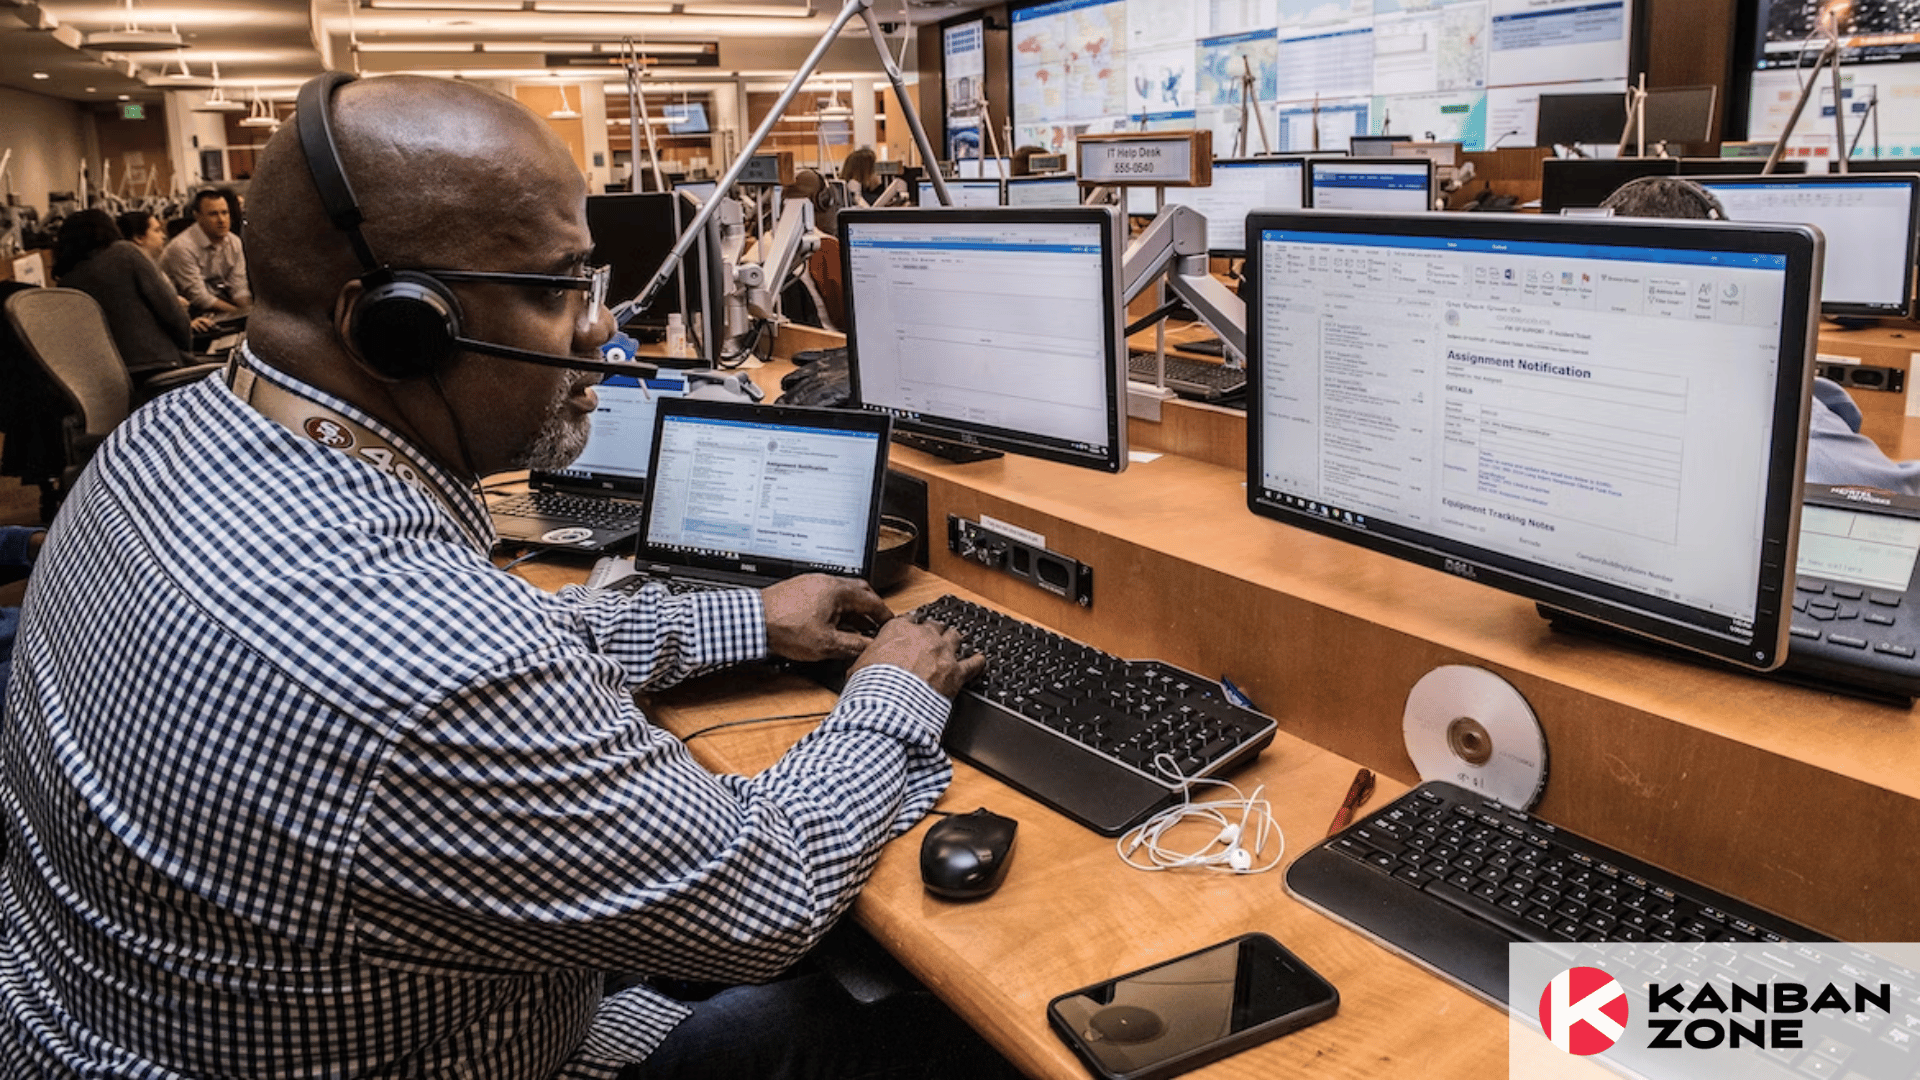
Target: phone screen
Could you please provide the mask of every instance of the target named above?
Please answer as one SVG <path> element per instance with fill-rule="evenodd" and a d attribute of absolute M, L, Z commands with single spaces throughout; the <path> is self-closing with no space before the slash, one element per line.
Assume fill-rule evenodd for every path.
<path fill-rule="evenodd" d="M 1252 934 L 1055 999 L 1049 1010 L 1057 1030 L 1097 1069 L 1110 1076 L 1170 1075 L 1332 1014 L 1339 997 L 1331 985 L 1267 935 Z"/>

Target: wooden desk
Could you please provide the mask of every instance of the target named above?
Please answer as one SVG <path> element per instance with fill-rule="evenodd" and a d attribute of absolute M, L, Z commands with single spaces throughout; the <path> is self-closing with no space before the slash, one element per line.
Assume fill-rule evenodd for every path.
<path fill-rule="evenodd" d="M 887 847 L 853 914 L 863 927 L 1031 1077 L 1085 1080 L 1088 1073 L 1046 1025 L 1045 1004 L 1058 994 L 1252 930 L 1268 932 L 1293 949 L 1339 988 L 1343 1000 L 1337 1017 L 1206 1068 L 1196 1077 L 1253 1079 L 1306 1074 L 1331 1078 L 1417 1075 L 1474 1080 L 1506 1075 L 1505 1014 L 1296 902 L 1284 892 L 1282 869 L 1245 877 L 1205 872 L 1147 873 L 1123 866 L 1112 843 L 964 764 L 956 764 L 954 782 L 939 807 L 961 813 L 982 805 L 1020 821 L 1013 860 L 1003 887 L 985 901 L 953 902 L 933 897 L 919 884 L 918 849 L 927 821 Z M 1283 732 L 1252 768 L 1236 777 L 1245 791 L 1264 784 L 1286 836 L 1288 859 L 1320 839 L 1354 775 L 1355 763 Z M 827 691 L 790 676 L 721 674 L 645 700 L 648 717 L 680 736 L 730 719 L 825 712 L 835 700 Z M 750 774 L 766 766 L 818 721 L 798 720 L 714 732 L 690 743 L 697 758 L 716 771 Z M 983 599 L 923 572 L 915 571 L 888 602 L 903 611 L 947 592 Z M 517 572 L 550 589 L 584 576 L 579 569 L 530 562 Z M 1380 806 L 1405 787 L 1384 777 L 1369 806 Z"/>

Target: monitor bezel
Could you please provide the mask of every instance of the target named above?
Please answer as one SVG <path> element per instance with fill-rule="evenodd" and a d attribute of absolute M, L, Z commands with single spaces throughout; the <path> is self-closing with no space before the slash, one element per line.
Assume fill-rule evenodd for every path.
<path fill-rule="evenodd" d="M 1013 206 L 1012 195 L 1016 186 L 1058 185 L 1072 184 L 1076 191 L 1076 206 L 1086 191 L 1072 173 L 1052 173 L 1045 174 L 1010 177 L 1002 183 L 1002 205 Z"/>
<path fill-rule="evenodd" d="M 1003 205 L 1005 201 L 1005 190 L 1003 181 L 993 178 L 965 179 L 943 177 L 942 179 L 951 194 L 954 189 L 964 187 L 970 189 L 984 190 L 986 185 L 993 185 L 996 192 L 996 205 Z M 923 177 L 915 185 L 915 199 L 930 195 L 935 199 L 932 203 L 916 202 L 916 206 L 924 208 L 949 209 L 981 209 L 977 207 L 941 206 L 931 181 Z"/>
<path fill-rule="evenodd" d="M 867 522 L 861 572 L 851 576 L 870 577 L 876 560 L 885 481 L 891 454 L 891 420 L 883 414 L 855 409 L 729 401 L 682 396 L 662 398 L 656 411 L 652 445 L 649 449 L 648 470 L 649 484 L 634 550 L 637 563 L 669 563 L 706 570 L 729 571 L 739 568 L 739 556 L 707 556 L 677 547 L 653 544 L 649 538 L 658 499 L 651 479 L 657 476 L 665 426 L 674 417 L 799 427 L 872 436 L 877 440 L 869 503 L 865 505 Z M 840 569 L 770 557 L 756 558 L 757 574 L 783 578 L 810 572 L 841 573 Z"/>
<path fill-rule="evenodd" d="M 1756 670 L 1776 668 L 1786 657 L 1812 380 L 1818 325 L 1816 302 L 1822 242 L 1816 230 L 1797 226 L 1617 218 L 1597 219 L 1445 213 L 1384 215 L 1323 211 L 1254 214 L 1248 221 L 1248 349 L 1247 500 L 1252 513 L 1483 584 L 1647 638 Z M 1786 255 L 1786 295 L 1806 295 L 1806 303 L 1783 308 L 1780 361 L 1772 412 L 1776 435 L 1771 444 L 1761 546 L 1761 579 L 1755 583 L 1753 637 L 1745 642 L 1704 629 L 1705 618 L 1683 624 L 1680 609 L 1662 613 L 1654 599 L 1607 583 L 1525 563 L 1514 557 L 1407 527 L 1374 521 L 1346 522 L 1322 516 L 1310 507 L 1293 507 L 1262 485 L 1264 305 L 1260 296 L 1264 254 L 1258 238 L 1269 229 L 1619 247 L 1671 247 Z"/>
<path fill-rule="evenodd" d="M 1905 182 L 1908 188 L 1909 227 L 1906 233 L 1903 265 L 1906 269 L 1906 281 L 1901 293 L 1904 298 L 1899 304 L 1882 305 L 1868 303 L 1830 302 L 1823 296 L 1820 303 L 1821 314 L 1831 316 L 1854 316 L 1874 318 L 1908 318 L 1913 306 L 1916 261 L 1920 261 L 1920 171 L 1908 173 L 1813 174 L 1809 173 L 1761 175 L 1744 174 L 1718 175 L 1692 175 L 1684 178 L 1703 186 L 1757 186 L 1786 184 L 1796 186 L 1884 185 Z M 1920 161 L 1915 161 L 1916 170 L 1920 170 Z"/>
<path fill-rule="evenodd" d="M 896 430 L 915 432 L 960 443 L 1112 473 L 1123 472 L 1128 462 L 1128 410 L 1122 267 L 1126 234 L 1126 217 L 1119 207 L 1083 206 L 1078 207 L 920 208 L 852 208 L 842 211 L 837 222 L 845 294 L 850 406 L 884 412 L 892 417 Z M 1104 347 L 1107 355 L 1105 394 L 1109 432 L 1106 453 L 1098 455 L 1067 445 L 1065 441 L 944 417 L 932 417 L 865 402 L 863 396 L 851 233 L 863 224 L 924 224 L 936 218 L 959 224 L 1016 225 L 1063 222 L 1099 225 L 1101 239 Z"/>
<path fill-rule="evenodd" d="M 1307 160 L 1303 178 L 1303 207 L 1310 209 L 1314 208 L 1315 171 L 1322 166 L 1330 168 L 1342 168 L 1354 166 L 1378 166 L 1401 168 L 1417 163 L 1425 166 L 1427 212 L 1431 212 L 1435 186 L 1435 166 L 1432 159 L 1422 156 L 1390 157 L 1356 157 L 1348 156 L 1336 158 L 1315 158 Z M 1401 213 L 1396 211 L 1382 213 Z"/>

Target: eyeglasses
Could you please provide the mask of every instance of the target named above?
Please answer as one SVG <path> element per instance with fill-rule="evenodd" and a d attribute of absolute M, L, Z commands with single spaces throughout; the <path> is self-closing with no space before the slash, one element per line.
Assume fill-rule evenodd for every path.
<path fill-rule="evenodd" d="M 442 280 L 498 284 L 530 288 L 577 290 L 587 292 L 587 311 L 590 317 L 601 309 L 607 297 L 611 271 L 610 265 L 588 267 L 586 276 L 552 275 L 528 273 L 429 269 L 416 271 Z"/>

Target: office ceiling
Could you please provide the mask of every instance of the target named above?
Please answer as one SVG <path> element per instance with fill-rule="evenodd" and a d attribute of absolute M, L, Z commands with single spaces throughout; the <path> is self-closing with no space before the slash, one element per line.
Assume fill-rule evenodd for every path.
<path fill-rule="evenodd" d="M 648 79 L 674 87 L 741 77 L 781 82 L 797 68 L 842 10 L 837 0 L 121 0 L 0 0 L 0 85 L 78 101 L 155 100 L 165 89 L 210 88 L 215 64 L 225 96 L 243 102 L 256 94 L 268 100 L 289 101 L 300 82 L 325 67 L 374 73 L 411 71 L 490 79 L 622 80 L 621 53 L 626 40 L 650 60 Z M 873 0 L 872 9 L 898 59 L 907 30 L 989 5 L 995 0 Z M 823 74 L 878 75 L 883 71 L 861 19 L 854 17 L 828 52 L 819 69 Z M 186 48 L 122 53 L 84 47 L 86 34 L 129 27 L 145 31 L 177 31 Z"/>

